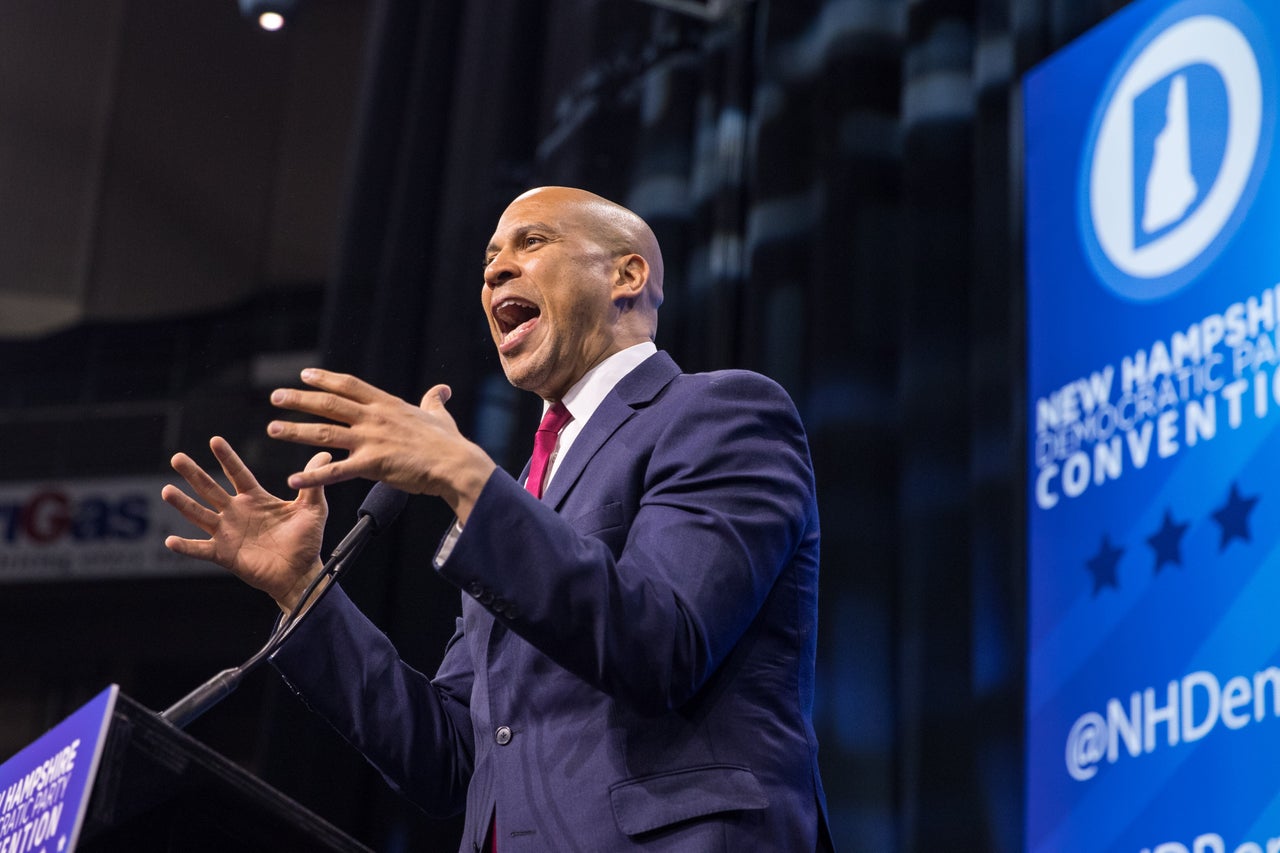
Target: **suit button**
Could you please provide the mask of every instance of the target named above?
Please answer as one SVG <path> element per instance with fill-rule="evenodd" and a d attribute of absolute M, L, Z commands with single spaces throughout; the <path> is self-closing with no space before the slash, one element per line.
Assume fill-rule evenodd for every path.
<path fill-rule="evenodd" d="M 500 726 L 495 733 L 495 740 L 498 745 L 505 746 L 512 740 L 512 730 L 507 726 Z"/>
<path fill-rule="evenodd" d="M 468 590 L 473 597 L 479 597 L 484 591 L 483 585 L 478 581 L 474 581 L 469 585 Z"/>

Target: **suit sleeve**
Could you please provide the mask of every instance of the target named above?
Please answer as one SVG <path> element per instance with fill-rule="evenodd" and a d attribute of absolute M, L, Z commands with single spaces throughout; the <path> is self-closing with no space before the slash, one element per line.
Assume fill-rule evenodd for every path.
<path fill-rule="evenodd" d="M 794 406 L 780 386 L 755 374 L 732 372 L 704 377 L 695 389 L 669 390 L 635 418 L 648 418 L 643 427 L 622 430 L 604 446 L 575 488 L 600 492 L 589 516 L 563 517 L 526 494 L 512 479 L 498 472 L 485 487 L 453 554 L 438 571 L 466 592 L 491 598 L 494 615 L 549 657 L 588 682 L 648 714 L 679 707 L 696 694 L 748 629 L 783 569 L 792 562 L 804 537 L 818 535 L 813 480 L 806 439 Z M 591 530 L 613 522 L 625 527 L 625 541 L 619 551 Z"/>
<path fill-rule="evenodd" d="M 468 707 L 472 675 L 462 636 L 461 618 L 435 678 L 431 680 L 402 661 L 388 638 L 371 623 L 339 588 L 333 588 L 310 611 L 290 639 L 271 659 L 294 691 L 370 761 L 393 787 L 431 814 L 443 817 L 461 812 L 465 804 L 466 790 L 474 765 L 474 742 Z"/>

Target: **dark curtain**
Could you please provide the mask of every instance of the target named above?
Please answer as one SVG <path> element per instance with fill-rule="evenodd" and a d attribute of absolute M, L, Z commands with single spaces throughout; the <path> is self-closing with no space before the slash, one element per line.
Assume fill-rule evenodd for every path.
<path fill-rule="evenodd" d="M 489 0 L 467 3 L 379 0 L 370 37 L 362 129 L 348 197 L 345 242 L 327 300 L 325 361 L 413 400 L 438 381 L 454 387 L 451 409 L 465 430 L 512 471 L 527 457 L 536 404 L 504 383 L 478 304 L 481 251 L 501 209 L 518 191 L 544 183 L 582 186 L 631 206 L 653 225 L 664 247 L 669 281 L 658 340 L 688 371 L 740 366 L 765 372 L 787 386 L 806 420 L 819 481 L 824 537 L 817 723 L 836 845 L 846 850 L 1019 850 L 1022 841 L 1021 730 L 1023 678 L 1023 330 L 1017 79 L 1032 65 L 1118 7 L 1124 0 L 767 0 L 709 5 L 720 17 L 676 13 L 634 0 Z M 448 519 L 435 507 L 417 507 L 380 548 L 396 570 L 352 581 L 353 593 L 419 667 L 433 669 L 458 607 L 458 593 L 435 580 L 426 563 Z M 449 849 L 456 826 L 421 819 L 367 773 L 335 795 L 330 771 L 307 799 L 382 850 Z M 317 758 L 272 745 L 267 763 L 277 775 L 302 772 Z M 290 702 L 276 701 L 276 736 L 308 724 Z M 360 497 L 345 492 L 334 513 L 350 512 Z"/>

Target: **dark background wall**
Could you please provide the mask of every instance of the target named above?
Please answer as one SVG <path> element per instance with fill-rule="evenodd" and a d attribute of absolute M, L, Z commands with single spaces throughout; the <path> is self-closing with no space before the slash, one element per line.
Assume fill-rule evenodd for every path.
<path fill-rule="evenodd" d="M 501 208 L 523 188 L 552 182 L 580 185 L 629 205 L 655 225 L 668 261 L 668 296 L 658 340 L 690 371 L 738 365 L 771 374 L 792 393 L 808 426 L 819 481 L 824 540 L 817 721 L 834 831 L 841 850 L 1018 850 L 1021 832 L 1023 335 L 1020 257 L 1018 75 L 1125 2 L 1120 0 L 766 0 L 687 3 L 631 0 L 492 0 L 456 2 L 305 0 L 284 32 L 265 34 L 240 16 L 234 0 L 101 0 L 0 0 L 0 473 L 0 483 L 162 473 L 176 449 L 200 455 L 210 434 L 226 434 L 274 489 L 304 453 L 265 440 L 266 392 L 309 360 L 353 372 L 411 400 L 440 380 L 455 387 L 451 411 L 504 466 L 521 467 L 537 407 L 502 379 L 478 306 L 480 254 Z M 112 681 L 156 709 L 257 649 L 273 616 L 270 603 L 226 578 L 0 584 L 0 758 L 9 755 Z M 456 822 L 430 822 L 391 793 L 355 754 L 263 672 L 190 731 L 381 851 L 451 849 Z M 459 597 L 426 567 L 447 518 L 440 507 L 417 500 L 347 584 L 413 663 L 430 672 L 451 628 Z M 364 485 L 333 488 L 334 529 L 351 517 Z"/>

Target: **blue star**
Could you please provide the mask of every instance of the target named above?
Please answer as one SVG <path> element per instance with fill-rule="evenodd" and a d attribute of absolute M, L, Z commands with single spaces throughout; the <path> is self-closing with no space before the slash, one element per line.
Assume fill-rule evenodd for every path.
<path fill-rule="evenodd" d="M 1250 543 L 1251 537 L 1248 526 L 1248 517 L 1260 498 L 1256 496 L 1245 498 L 1240 495 L 1237 484 L 1233 481 L 1227 503 L 1211 515 L 1221 528 L 1220 552 L 1224 551 L 1231 541 L 1237 538 Z"/>
<path fill-rule="evenodd" d="M 1098 554 L 1089 559 L 1086 563 L 1086 567 L 1094 579 L 1093 596 L 1096 597 L 1103 587 L 1108 586 L 1114 589 L 1119 589 L 1117 578 L 1116 568 L 1124 549 L 1112 546 L 1107 535 L 1104 532 Z"/>
<path fill-rule="evenodd" d="M 1166 562 L 1181 566 L 1182 562 L 1180 548 L 1180 541 L 1190 524 L 1174 522 L 1170 510 L 1166 509 L 1162 526 L 1156 533 L 1146 539 L 1147 543 L 1155 550 L 1155 561 L 1154 572 L 1158 574 Z"/>

